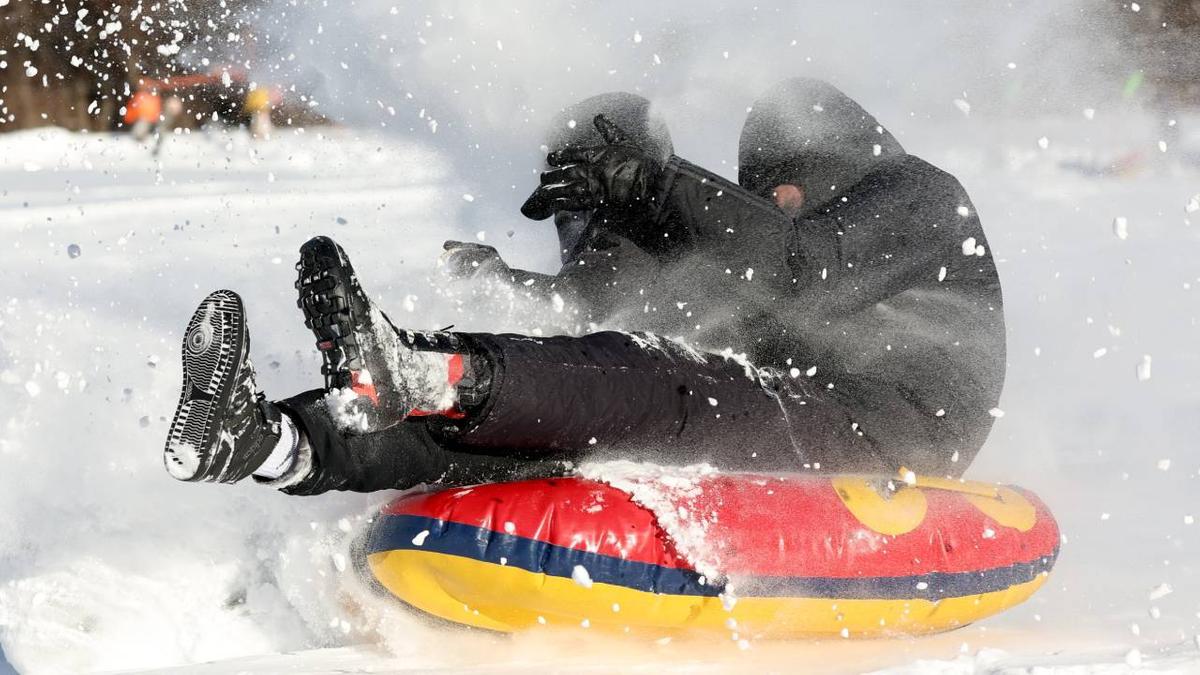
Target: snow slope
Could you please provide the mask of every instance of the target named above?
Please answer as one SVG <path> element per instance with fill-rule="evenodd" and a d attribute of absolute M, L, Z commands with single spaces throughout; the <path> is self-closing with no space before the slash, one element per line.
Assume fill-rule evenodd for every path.
<path fill-rule="evenodd" d="M 246 297 L 255 362 L 268 395 L 287 395 L 319 384 L 319 362 L 294 305 L 292 265 L 297 247 L 311 234 L 330 234 L 347 246 L 367 285 L 398 321 L 420 328 L 562 329 L 563 317 L 514 304 L 479 313 L 477 304 L 436 293 L 429 280 L 442 239 L 484 237 L 520 264 L 548 271 L 555 258 L 547 227 L 506 215 L 511 197 L 477 189 L 444 153 L 407 135 L 387 136 L 340 130 L 288 132 L 265 144 L 234 132 L 170 138 L 159 162 L 129 138 L 47 130 L 0 136 L 0 289 L 0 631 L 3 654 L 22 673 L 151 669 L 216 661 L 187 671 L 391 672 L 409 670 L 643 669 L 712 672 L 735 669 L 930 672 L 1024 671 L 1037 665 L 1064 671 L 1200 670 L 1200 507 L 1198 315 L 1200 215 L 1184 209 L 1200 188 L 1200 172 L 1171 153 L 1158 155 L 1151 121 L 1135 113 L 1087 119 L 1083 115 L 1015 121 L 970 117 L 935 125 L 912 124 L 905 145 L 957 174 L 975 199 L 1001 266 L 1010 328 L 1010 371 L 1000 419 L 970 477 L 1019 483 L 1038 491 L 1058 514 L 1066 537 L 1059 566 L 1045 589 L 1028 604 L 980 625 L 925 639 L 862 643 L 755 644 L 745 653 L 732 644 L 629 645 L 584 632 L 500 638 L 433 627 L 361 595 L 345 558 L 348 540 L 358 524 L 386 495 L 291 498 L 254 486 L 181 485 L 161 468 L 161 445 L 178 392 L 180 332 L 197 301 L 213 288 L 232 287 Z M 1090 179 L 1060 166 L 1064 159 L 1109 155 L 1139 148 L 1148 151 L 1139 174 Z M 1150 380 L 1136 376 L 1144 354 L 1153 356 Z M 1113 219 L 1126 217 L 1128 238 L 1114 236 Z M 514 168 L 513 184 L 532 181 Z"/>
<path fill-rule="evenodd" d="M 280 395 L 319 385 L 319 364 L 294 305 L 294 254 L 300 242 L 319 231 L 335 234 L 356 252 L 359 265 L 382 270 L 378 291 L 395 292 L 385 283 L 416 278 L 424 268 L 405 261 L 431 261 L 457 205 L 437 202 L 448 187 L 443 162 L 420 148 L 305 135 L 256 148 L 242 135 L 187 138 L 168 143 L 161 166 L 127 137 L 75 136 L 53 130 L 3 137 L 4 176 L 0 210 L 5 245 L 3 283 L 7 295 L 0 317 L 3 485 L 0 491 L 0 641 L 13 665 L 33 672 L 146 667 L 339 642 L 353 629 L 334 595 L 337 585 L 315 589 L 308 581 L 338 575 L 332 552 L 351 522 L 379 498 L 337 496 L 303 503 L 245 488 L 182 491 L 160 468 L 161 441 L 178 394 L 180 330 L 191 307 L 212 287 L 236 287 L 250 306 L 254 353 L 266 391 Z M 411 306 L 420 306 L 422 290 L 405 283 Z M 398 254 L 390 243 L 401 240 L 407 244 Z"/>

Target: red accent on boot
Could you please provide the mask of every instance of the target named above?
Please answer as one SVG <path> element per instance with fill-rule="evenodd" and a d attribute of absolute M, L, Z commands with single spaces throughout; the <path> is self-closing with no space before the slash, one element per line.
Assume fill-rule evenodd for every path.
<path fill-rule="evenodd" d="M 447 384 L 452 387 L 461 382 L 465 374 L 465 364 L 463 355 L 458 353 L 448 354 L 447 363 L 448 369 Z M 441 416 L 453 419 L 461 419 L 467 416 L 465 412 L 454 407 L 448 409 L 431 411 L 418 409 L 412 410 L 408 415 L 412 417 L 435 416 Z"/>
<path fill-rule="evenodd" d="M 466 417 L 466 413 L 456 408 L 450 408 L 450 409 L 438 411 L 428 411 L 415 409 L 409 413 L 409 417 L 441 416 L 450 419 L 462 419 Z"/>
<path fill-rule="evenodd" d="M 451 386 L 457 386 L 462 380 L 465 374 L 465 363 L 463 355 L 458 353 L 450 354 L 448 361 L 448 384 Z"/>
<path fill-rule="evenodd" d="M 365 383 L 360 381 L 360 375 L 362 371 L 351 371 L 351 390 L 359 395 L 368 397 L 374 405 L 378 406 L 379 402 L 378 395 L 374 385 L 370 382 Z"/>

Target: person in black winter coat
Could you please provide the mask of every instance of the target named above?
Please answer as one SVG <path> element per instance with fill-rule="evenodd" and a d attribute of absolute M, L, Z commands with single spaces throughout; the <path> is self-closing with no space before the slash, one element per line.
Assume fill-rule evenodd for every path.
<path fill-rule="evenodd" d="M 579 299 L 600 323 L 631 331 L 552 337 L 398 331 L 368 302 L 341 247 L 321 237 L 302 248 L 299 301 L 326 357 L 327 388 L 277 402 L 227 392 L 254 390 L 248 360 L 235 376 L 217 373 L 199 356 L 184 369 L 189 381 L 215 381 L 216 397 L 241 401 L 189 422 L 187 384 L 167 448 L 167 467 L 178 479 L 233 481 L 250 475 L 293 494 L 314 494 L 330 489 L 370 490 L 428 482 L 469 483 L 560 471 L 583 457 L 620 457 L 665 463 L 709 462 L 729 470 L 812 471 L 960 474 L 985 440 L 1003 379 L 1004 339 L 1000 287 L 990 251 L 971 203 L 955 178 L 910 155 L 860 106 L 825 82 L 791 79 L 770 90 L 752 109 L 741 138 L 738 185 L 672 155 L 645 106 L 630 113 L 630 97 L 596 112 L 591 132 L 572 133 L 552 147 L 541 183 L 521 210 L 535 220 L 555 216 L 566 265 L 555 277 L 523 277 Z M 192 322 L 218 335 L 222 353 L 243 361 L 246 348 L 240 303 L 211 296 Z M 515 280 L 529 273 L 508 269 L 493 252 L 477 250 L 494 272 Z M 208 440 L 209 428 L 237 430 L 233 444 Z"/>

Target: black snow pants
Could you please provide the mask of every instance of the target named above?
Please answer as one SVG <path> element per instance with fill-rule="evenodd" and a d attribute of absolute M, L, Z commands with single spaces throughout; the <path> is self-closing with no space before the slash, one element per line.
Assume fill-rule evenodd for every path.
<path fill-rule="evenodd" d="M 789 471 L 822 470 L 878 472 L 896 470 L 872 452 L 844 408 L 829 400 L 821 386 L 802 375 L 759 370 L 738 356 L 704 353 L 649 334 L 602 332 L 579 337 L 532 337 L 515 335 L 461 334 L 454 336 L 491 365 L 491 386 L 486 400 L 465 419 L 418 417 L 376 434 L 346 436 L 336 427 L 318 389 L 280 402 L 305 431 L 313 451 L 313 469 L 303 481 L 283 490 L 295 494 L 317 494 L 333 489 L 365 492 L 430 483 L 457 485 L 568 473 L 581 459 L 622 459 L 668 464 L 709 463 L 720 469 L 739 471 Z"/>

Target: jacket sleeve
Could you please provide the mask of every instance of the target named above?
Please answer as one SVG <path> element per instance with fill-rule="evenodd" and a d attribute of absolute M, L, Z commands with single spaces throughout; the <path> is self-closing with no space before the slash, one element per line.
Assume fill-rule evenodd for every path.
<path fill-rule="evenodd" d="M 544 299 L 559 303 L 553 296 L 558 295 L 565 305 L 580 311 L 579 318 L 587 323 L 600 324 L 610 320 L 619 310 L 643 306 L 641 295 L 644 289 L 653 285 L 660 269 L 660 262 L 627 238 L 611 230 L 606 223 L 596 223 L 584 235 L 584 242 L 563 265 L 557 274 L 536 285 L 547 290 L 543 294 Z"/>
<path fill-rule="evenodd" d="M 663 233 L 668 248 L 721 245 L 737 242 L 751 234 L 748 225 L 755 225 L 754 235 L 781 242 L 790 234 L 791 220 L 771 202 L 749 192 L 737 184 L 677 156 L 671 156 L 663 170 L 656 199 L 656 233 Z"/>
<path fill-rule="evenodd" d="M 793 220 L 771 202 L 714 173 L 673 155 L 662 172 L 656 198 L 655 227 L 649 229 L 643 246 L 668 260 L 677 260 L 696 253 L 715 259 L 727 260 L 735 273 L 752 268 L 758 274 L 790 284 L 792 260 L 800 251 L 809 260 L 827 261 L 836 255 L 836 237 L 831 233 L 818 230 L 806 231 L 797 227 Z"/>
<path fill-rule="evenodd" d="M 515 287 L 528 289 L 531 292 L 539 292 L 544 289 L 548 289 L 553 286 L 555 279 L 554 275 L 540 273 L 514 268 L 509 268 L 509 280 Z"/>

